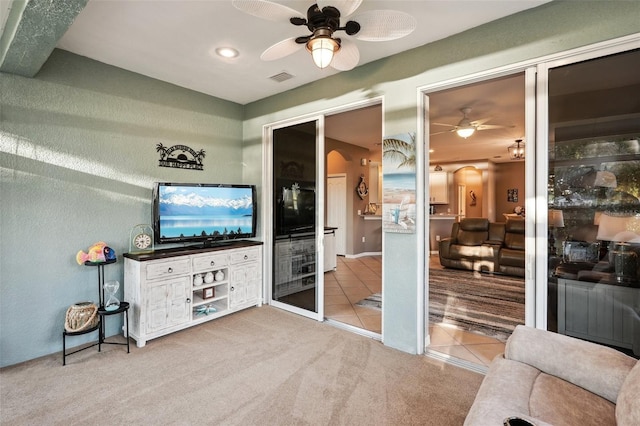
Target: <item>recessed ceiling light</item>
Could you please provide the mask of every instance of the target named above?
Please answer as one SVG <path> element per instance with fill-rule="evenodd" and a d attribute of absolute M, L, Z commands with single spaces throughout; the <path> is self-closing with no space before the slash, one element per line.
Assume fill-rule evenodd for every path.
<path fill-rule="evenodd" d="M 239 52 L 236 50 L 232 48 L 228 47 L 219 47 L 221 48 L 216 48 L 215 52 L 220 56 L 227 58 L 234 58 L 238 56 Z"/>

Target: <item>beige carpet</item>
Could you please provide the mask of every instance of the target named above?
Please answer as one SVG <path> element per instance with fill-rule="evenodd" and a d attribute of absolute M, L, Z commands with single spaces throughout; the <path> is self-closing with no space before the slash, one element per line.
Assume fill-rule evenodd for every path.
<path fill-rule="evenodd" d="M 482 380 L 482 375 L 421 356 L 414 356 L 385 347 L 379 342 L 267 306 L 241 312 L 149 342 L 145 348 L 132 347 L 130 355 L 123 346 L 108 346 L 100 354 L 95 347 L 70 356 L 63 368 L 60 353 L 0 370 L 0 420 L 2 424 L 21 425 L 46 424 L 104 424 L 259 425 L 461 425 Z"/>

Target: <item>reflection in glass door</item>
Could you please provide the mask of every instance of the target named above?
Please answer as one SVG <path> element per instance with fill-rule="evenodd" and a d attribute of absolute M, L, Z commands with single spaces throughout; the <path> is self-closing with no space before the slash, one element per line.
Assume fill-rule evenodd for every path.
<path fill-rule="evenodd" d="M 549 157 L 548 194 L 548 265 L 549 279 L 548 328 L 553 331 L 612 346 L 640 356 L 640 239 L 640 105 L 633 94 L 640 90 L 640 49 L 552 68 L 548 72 Z"/>
<path fill-rule="evenodd" d="M 318 239 L 324 236 L 316 231 L 322 226 L 319 201 L 324 186 L 318 184 L 317 167 L 317 121 L 312 121 L 273 130 L 273 220 L 273 259 L 272 300 L 276 306 L 280 303 L 287 309 L 315 318 L 322 314 L 320 295 L 321 291 L 323 269 L 318 251 Z"/>

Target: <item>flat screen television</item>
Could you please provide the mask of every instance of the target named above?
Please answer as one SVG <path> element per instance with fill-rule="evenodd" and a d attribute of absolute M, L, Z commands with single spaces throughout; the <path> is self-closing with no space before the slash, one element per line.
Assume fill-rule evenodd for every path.
<path fill-rule="evenodd" d="M 155 242 L 159 244 L 176 243 L 201 243 L 205 246 L 228 240 L 251 238 L 256 236 L 257 210 L 256 190 L 255 185 L 233 184 L 156 183 L 153 192 L 153 225 Z"/>
<path fill-rule="evenodd" d="M 295 190 L 289 187 L 279 185 L 275 195 L 276 209 L 276 235 L 282 235 L 312 232 L 315 230 L 316 213 L 315 206 L 315 189 L 312 184 L 296 183 Z"/>

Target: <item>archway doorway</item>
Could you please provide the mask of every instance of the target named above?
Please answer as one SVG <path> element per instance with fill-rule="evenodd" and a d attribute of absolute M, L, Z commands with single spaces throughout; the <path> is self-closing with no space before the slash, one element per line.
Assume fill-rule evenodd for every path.
<path fill-rule="evenodd" d="M 378 195 L 378 166 L 381 160 L 382 120 L 382 104 L 368 106 L 326 116 L 326 224 L 328 229 L 334 229 L 336 237 L 336 269 L 325 271 L 325 318 L 336 325 L 381 340 L 382 328 L 382 247 L 381 210 Z M 364 194 L 356 190 L 363 180 L 369 190 Z"/>

